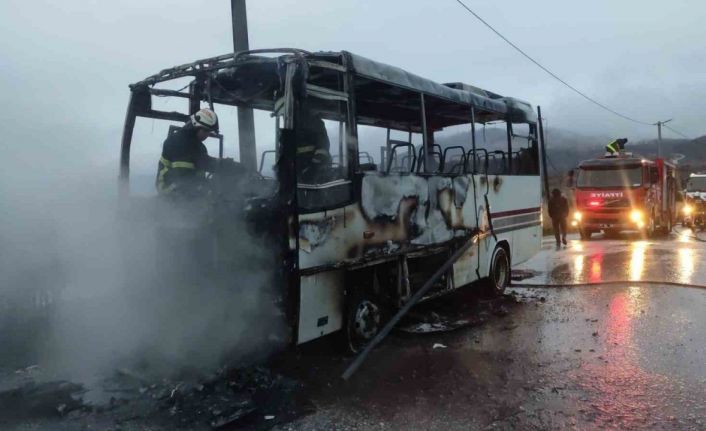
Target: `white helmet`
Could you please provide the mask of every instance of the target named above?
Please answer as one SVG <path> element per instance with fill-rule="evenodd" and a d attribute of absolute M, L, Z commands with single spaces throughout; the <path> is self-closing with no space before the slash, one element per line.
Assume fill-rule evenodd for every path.
<path fill-rule="evenodd" d="M 191 124 L 196 128 L 202 128 L 211 131 L 218 131 L 218 117 L 213 110 L 206 108 L 201 109 L 190 117 Z"/>

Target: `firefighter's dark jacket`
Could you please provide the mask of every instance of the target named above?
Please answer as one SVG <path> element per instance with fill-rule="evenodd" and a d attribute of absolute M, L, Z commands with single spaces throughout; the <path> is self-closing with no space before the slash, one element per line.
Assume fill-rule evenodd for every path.
<path fill-rule="evenodd" d="M 209 156 L 205 145 L 196 137 L 197 129 L 188 124 L 175 132 L 170 134 L 164 142 L 162 153 L 158 166 L 156 182 L 157 189 L 160 194 L 197 194 L 200 187 L 205 183 L 205 172 L 212 172 L 216 169 L 218 160 Z"/>
<path fill-rule="evenodd" d="M 557 220 L 568 217 L 569 213 L 569 209 L 568 200 L 563 196 L 552 196 L 549 200 L 548 207 L 549 215 L 552 219 Z"/>

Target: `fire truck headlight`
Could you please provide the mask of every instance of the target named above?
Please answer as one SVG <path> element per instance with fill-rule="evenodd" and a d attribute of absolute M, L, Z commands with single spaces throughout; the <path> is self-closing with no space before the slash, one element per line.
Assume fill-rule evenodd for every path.
<path fill-rule="evenodd" d="M 581 212 L 577 211 L 576 211 L 573 216 L 573 219 L 577 222 L 581 221 L 582 217 L 582 216 Z"/>
<path fill-rule="evenodd" d="M 641 211 L 639 210 L 633 210 L 630 215 L 630 218 L 633 222 L 637 223 L 641 223 L 643 218 L 643 215 Z"/>
<path fill-rule="evenodd" d="M 693 212 L 693 207 L 690 205 L 686 205 L 683 207 L 683 211 L 684 215 L 688 216 L 689 215 Z"/>

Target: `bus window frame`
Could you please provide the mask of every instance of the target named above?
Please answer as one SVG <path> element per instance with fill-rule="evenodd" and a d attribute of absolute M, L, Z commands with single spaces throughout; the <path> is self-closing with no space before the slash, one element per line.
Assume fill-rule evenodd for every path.
<path fill-rule="evenodd" d="M 338 102 L 346 111 L 336 114 L 324 111 L 316 111 L 324 119 L 339 122 L 339 159 L 343 160 L 343 150 L 345 149 L 346 170 L 343 178 L 336 178 L 321 184 L 302 182 L 296 172 L 297 208 L 298 214 L 308 214 L 337 209 L 350 205 L 356 201 L 356 194 L 353 180 L 359 163 L 358 159 L 357 138 L 354 121 L 354 115 L 352 115 L 351 96 L 347 91 L 348 87 L 348 73 L 343 73 L 343 81 L 344 90 L 340 91 L 307 83 L 305 85 L 305 97 Z M 302 204 L 304 193 L 328 190 L 345 187 L 347 193 L 346 198 L 339 201 L 328 202 L 317 205 Z M 298 116 L 304 115 L 302 109 L 307 109 L 300 102 Z M 298 119 L 294 119 L 294 128 L 298 128 Z M 357 156 L 352 158 L 351 153 Z"/>

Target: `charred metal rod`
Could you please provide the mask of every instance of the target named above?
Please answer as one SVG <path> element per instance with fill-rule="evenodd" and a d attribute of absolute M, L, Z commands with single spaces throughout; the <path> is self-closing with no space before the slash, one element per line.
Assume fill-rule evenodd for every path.
<path fill-rule="evenodd" d="M 409 300 L 390 320 L 372 340 L 367 344 L 365 348 L 351 363 L 342 375 L 343 380 L 347 380 L 353 375 L 366 359 L 368 355 L 391 331 L 399 321 L 424 295 L 443 274 L 469 249 L 477 242 L 480 233 L 476 232 L 443 264 Z"/>

